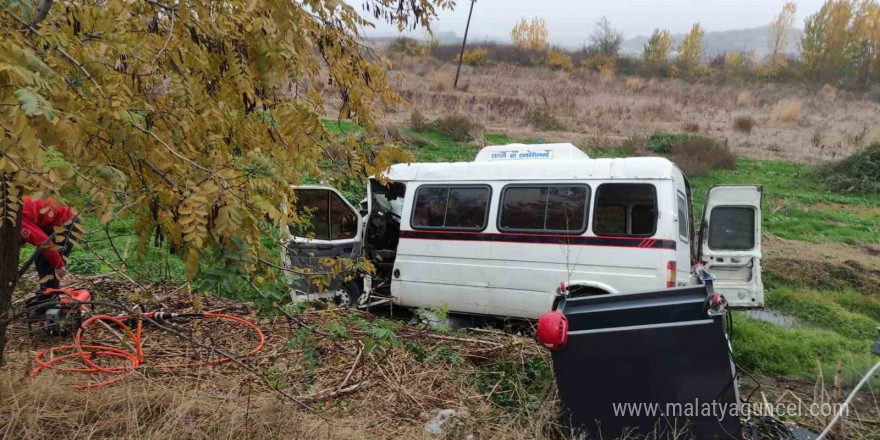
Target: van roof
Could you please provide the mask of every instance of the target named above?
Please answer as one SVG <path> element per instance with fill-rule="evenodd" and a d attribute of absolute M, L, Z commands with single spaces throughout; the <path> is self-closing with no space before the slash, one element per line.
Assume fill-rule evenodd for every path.
<path fill-rule="evenodd" d="M 385 176 L 395 181 L 496 181 L 581 179 L 588 180 L 646 180 L 673 179 L 678 167 L 667 159 L 660 157 L 635 157 L 633 158 L 599 159 L 486 161 L 443 163 L 417 163 L 393 165 Z"/>

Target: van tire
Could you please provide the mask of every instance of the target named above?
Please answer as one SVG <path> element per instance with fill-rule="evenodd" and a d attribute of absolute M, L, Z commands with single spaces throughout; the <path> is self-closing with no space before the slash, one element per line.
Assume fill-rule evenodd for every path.
<path fill-rule="evenodd" d="M 362 291 L 360 287 L 354 281 L 348 281 L 339 286 L 333 297 L 333 302 L 336 306 L 346 308 L 355 308 L 358 306 Z"/>

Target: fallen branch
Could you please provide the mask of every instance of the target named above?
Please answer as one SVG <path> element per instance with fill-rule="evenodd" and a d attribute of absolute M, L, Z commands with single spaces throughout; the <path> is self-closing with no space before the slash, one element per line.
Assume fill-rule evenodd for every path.
<path fill-rule="evenodd" d="M 355 391 L 363 387 L 364 388 L 368 387 L 374 384 L 374 383 L 366 379 L 365 381 L 359 382 L 348 387 L 331 391 L 323 391 L 315 394 L 298 397 L 299 402 L 306 403 L 310 403 L 335 398 Z"/>

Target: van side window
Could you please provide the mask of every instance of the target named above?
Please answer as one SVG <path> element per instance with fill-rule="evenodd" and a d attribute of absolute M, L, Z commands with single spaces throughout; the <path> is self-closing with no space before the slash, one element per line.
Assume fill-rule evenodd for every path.
<path fill-rule="evenodd" d="M 686 199 L 681 193 L 677 193 L 677 200 L 678 226 L 680 238 L 686 243 L 689 238 L 689 229 L 688 206 Z"/>
<path fill-rule="evenodd" d="M 594 233 L 598 235 L 619 235 L 650 236 L 654 234 L 656 230 L 657 215 L 656 192 L 654 186 L 649 184 L 601 184 L 597 190 L 593 227 Z"/>
<path fill-rule="evenodd" d="M 417 188 L 411 225 L 416 229 L 446 229 L 469 230 L 484 230 L 486 225 L 491 192 L 489 186 L 440 186 L 430 185 Z"/>
<path fill-rule="evenodd" d="M 584 185 L 571 186 L 565 185 L 521 186 L 507 186 L 503 191 L 498 225 L 500 230 L 504 232 L 513 231 L 561 233 L 572 233 L 579 234 L 586 230 L 587 209 L 590 192 L 589 187 Z"/>
<path fill-rule="evenodd" d="M 323 189 L 295 189 L 296 203 L 299 214 L 308 219 L 309 225 L 298 232 L 292 225 L 291 233 L 322 240 L 328 240 L 349 239 L 355 237 L 357 230 L 357 217 L 350 207 L 334 192 Z"/>

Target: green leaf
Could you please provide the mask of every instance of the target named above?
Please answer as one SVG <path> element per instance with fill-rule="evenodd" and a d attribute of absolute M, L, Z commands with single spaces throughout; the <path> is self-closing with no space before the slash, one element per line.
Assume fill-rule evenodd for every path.
<path fill-rule="evenodd" d="M 13 93 L 19 104 L 22 111 L 29 116 L 36 116 L 43 115 L 50 123 L 54 118 L 54 111 L 50 103 L 41 95 L 28 88 L 20 88 Z"/>

